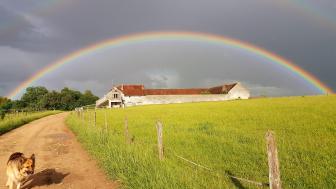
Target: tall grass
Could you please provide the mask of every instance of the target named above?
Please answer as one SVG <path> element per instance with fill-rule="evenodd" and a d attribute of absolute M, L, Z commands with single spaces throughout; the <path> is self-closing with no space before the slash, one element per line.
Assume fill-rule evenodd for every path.
<path fill-rule="evenodd" d="M 17 115 L 15 114 L 9 115 L 8 114 L 4 120 L 0 120 L 0 135 L 5 133 L 11 130 L 30 122 L 43 117 L 54 114 L 59 113 L 61 112 L 59 111 L 44 111 L 46 112 L 27 113 L 21 113 Z"/>
<path fill-rule="evenodd" d="M 97 110 L 97 126 L 93 127 L 93 111 L 84 113 L 84 120 L 73 114 L 67 118 L 67 123 L 87 150 L 95 157 L 111 178 L 120 180 L 125 188 L 252 188 L 256 186 L 227 178 L 225 173 L 261 182 L 268 182 L 268 170 L 265 139 L 265 133 L 269 130 L 275 131 L 279 154 L 281 175 L 283 188 L 336 188 L 336 147 L 336 96 L 317 96 L 315 97 L 297 97 L 216 102 L 163 105 L 140 106 L 122 109 L 102 110 Z M 163 135 L 165 154 L 165 161 L 159 161 L 157 150 L 157 140 L 155 124 L 156 120 L 161 120 L 164 126 Z M 126 145 L 124 134 L 124 117 L 128 118 L 129 131 L 133 138 L 133 144 Z M 190 164 L 174 156 L 178 155 L 208 167 L 216 171 L 210 172 Z M 104 125 L 104 116 L 107 112 L 108 127 L 106 132 Z"/>

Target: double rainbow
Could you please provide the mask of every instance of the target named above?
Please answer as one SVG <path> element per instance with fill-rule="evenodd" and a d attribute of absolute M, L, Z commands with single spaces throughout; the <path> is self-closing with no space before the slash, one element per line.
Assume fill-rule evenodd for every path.
<path fill-rule="evenodd" d="M 69 54 L 45 67 L 33 75 L 23 82 L 7 95 L 9 98 L 13 98 L 24 91 L 26 88 L 45 75 L 59 68 L 63 65 L 70 63 L 79 58 L 81 58 L 106 48 L 116 48 L 121 46 L 125 46 L 133 44 L 143 43 L 157 41 L 169 41 L 173 40 L 199 42 L 214 44 L 223 45 L 249 52 L 266 59 L 273 64 L 279 65 L 289 70 L 309 83 L 319 90 L 320 93 L 334 93 L 331 89 L 310 73 L 282 57 L 271 52 L 251 44 L 234 39 L 222 36 L 204 33 L 173 31 L 166 31 L 164 32 L 154 32 L 140 33 L 131 35 L 127 35 L 106 40 L 97 43 L 86 47 Z"/>

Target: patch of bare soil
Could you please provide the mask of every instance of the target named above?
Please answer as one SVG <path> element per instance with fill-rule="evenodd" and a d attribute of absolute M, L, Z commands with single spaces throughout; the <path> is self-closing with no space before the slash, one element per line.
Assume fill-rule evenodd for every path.
<path fill-rule="evenodd" d="M 67 113 L 63 113 L 46 117 L 32 122 L 3 135 L 0 136 L 0 189 L 5 189 L 5 186 L 7 177 L 5 172 L 7 160 L 11 153 L 16 152 L 23 152 L 27 157 L 35 152 L 36 160 L 36 165 L 35 174 L 21 187 L 25 189 L 36 188 L 53 188 L 82 189 L 86 188 L 90 189 L 99 188 L 118 188 L 118 182 L 109 181 L 103 171 L 98 168 L 94 160 L 93 161 L 76 140 L 74 134 L 64 124 Z"/>

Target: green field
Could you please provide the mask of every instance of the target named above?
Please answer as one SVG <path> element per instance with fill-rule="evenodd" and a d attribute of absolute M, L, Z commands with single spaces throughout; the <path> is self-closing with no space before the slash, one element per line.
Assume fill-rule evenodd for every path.
<path fill-rule="evenodd" d="M 259 182 L 268 182 L 268 170 L 265 138 L 265 134 L 269 129 L 275 132 L 278 147 L 282 184 L 284 188 L 336 188 L 336 96 L 316 96 L 309 97 L 270 98 L 219 102 L 142 106 L 119 109 L 97 111 L 97 126 L 93 127 L 93 110 L 84 113 L 84 119 L 79 117 L 74 113 L 67 118 L 67 122 L 85 148 L 97 159 L 100 165 L 112 179 L 118 179 L 125 188 L 253 188 L 257 188 L 257 186 L 233 180 L 226 176 L 227 173 Z M 165 157 L 164 161 L 159 161 L 157 150 L 157 137 L 155 123 L 158 119 L 164 124 L 163 133 L 165 152 Z M 126 144 L 124 134 L 124 120 L 126 115 L 128 119 L 129 131 L 133 139 L 133 144 Z M 210 168 L 215 171 L 208 171 L 179 159 L 174 155 L 178 155 Z M 108 129 L 105 131 L 104 116 L 105 112 L 107 115 Z"/>
<path fill-rule="evenodd" d="M 0 135 L 5 133 L 11 130 L 30 122 L 46 116 L 58 113 L 60 113 L 60 111 L 47 111 L 43 112 L 27 113 L 23 113 L 15 114 L 17 113 L 7 114 L 4 120 L 0 120 Z"/>

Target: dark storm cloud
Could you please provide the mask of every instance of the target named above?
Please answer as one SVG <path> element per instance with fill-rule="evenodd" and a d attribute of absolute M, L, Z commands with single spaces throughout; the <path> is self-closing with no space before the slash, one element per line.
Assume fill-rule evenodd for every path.
<path fill-rule="evenodd" d="M 2 46 L 6 45 L 10 46 L 23 38 L 26 32 L 30 33 L 32 29 L 32 25 L 23 18 L 23 17 L 11 12 L 5 8 L 1 6 L 0 7 L 0 24 L 1 22 L 0 31 L 0 42 Z"/>
<path fill-rule="evenodd" d="M 0 4 L 0 23 L 8 23 L 15 25 L 13 31 L 3 34 L 3 24 L 0 27 L 0 46 L 7 46 L 25 53 L 28 60 L 34 60 L 35 64 L 30 67 L 32 71 L 19 71 L 9 68 L 0 75 L 1 96 L 6 94 L 12 84 L 51 62 L 76 50 L 101 40 L 138 32 L 169 30 L 181 30 L 207 32 L 235 38 L 249 42 L 277 53 L 292 60 L 298 65 L 312 73 L 335 89 L 336 85 L 334 73 L 336 69 L 336 25 L 334 30 L 315 22 L 303 13 L 281 6 L 282 2 L 259 0 L 248 1 L 194 0 L 182 0 L 160 1 L 154 0 L 132 1 L 125 0 L 121 1 L 100 0 L 96 1 L 87 0 L 63 1 L 55 1 L 50 8 L 44 0 L 28 0 L 24 2 L 17 0 L 3 0 Z M 51 88 L 60 88 L 66 85 L 74 86 L 83 89 L 87 87 L 100 94 L 108 89 L 112 82 L 120 82 L 124 83 L 138 81 L 153 87 L 179 87 L 214 84 L 238 80 L 246 82 L 253 91 L 273 91 L 272 94 L 289 94 L 293 87 L 290 78 L 272 77 L 272 72 L 260 72 L 254 68 L 250 68 L 241 62 L 255 61 L 255 58 L 240 58 L 236 55 L 231 59 L 225 59 L 233 63 L 229 66 L 225 64 L 218 64 L 222 58 L 223 51 L 218 51 L 214 48 L 209 48 L 213 52 L 204 52 L 202 57 L 194 55 L 199 52 L 189 46 L 185 48 L 175 48 L 184 53 L 174 56 L 163 53 L 156 49 L 150 54 L 134 55 L 135 48 L 122 52 L 139 58 L 140 63 L 136 65 L 136 60 L 121 64 L 120 68 L 127 70 L 130 74 L 125 77 L 125 72 L 116 72 L 108 60 L 98 58 L 94 61 L 102 61 L 100 69 L 96 67 L 98 63 L 92 64 L 69 75 L 66 70 L 60 70 L 57 79 L 40 81 Z M 192 65 L 186 61 L 200 62 L 195 70 L 191 70 Z M 299 87 L 293 94 L 304 93 L 308 91 Z M 111 60 L 118 61 L 116 57 L 110 57 Z M 145 56 L 153 57 L 147 60 Z M 15 56 L 15 51 L 10 55 Z"/>
<path fill-rule="evenodd" d="M 312 94 L 311 88 L 302 86 L 304 82 L 298 81 L 298 76 L 293 75 L 285 70 L 280 72 L 268 61 L 251 58 L 252 55 L 225 46 L 207 45 L 190 42 L 172 42 L 160 43 L 142 44 L 136 44 L 122 48 L 110 50 L 86 57 L 65 65 L 60 69 L 48 75 L 35 84 L 44 85 L 50 83 L 54 83 L 53 87 L 59 89 L 65 86 L 69 86 L 81 90 L 88 88 L 95 89 L 96 94 L 102 95 L 114 85 L 124 83 L 143 84 L 147 87 L 162 88 L 191 87 L 207 87 L 239 81 L 250 88 L 254 95 L 289 95 Z"/>
<path fill-rule="evenodd" d="M 44 62 L 47 62 L 47 59 L 43 55 L 35 53 L 22 51 L 22 50 L 6 46 L 0 46 L 0 68 L 1 66 L 0 73 L 0 95 L 5 95 L 11 90 L 12 90 L 23 81 L 36 72 L 36 69 L 40 69 L 45 66 Z"/>
<path fill-rule="evenodd" d="M 15 48 L 27 50 L 27 51 L 36 50 L 43 48 L 42 44 L 45 37 L 45 35 L 41 32 L 40 28 L 32 23 L 30 17 L 19 14 L 8 9 L 0 5 L 0 46 L 7 46 Z"/>

